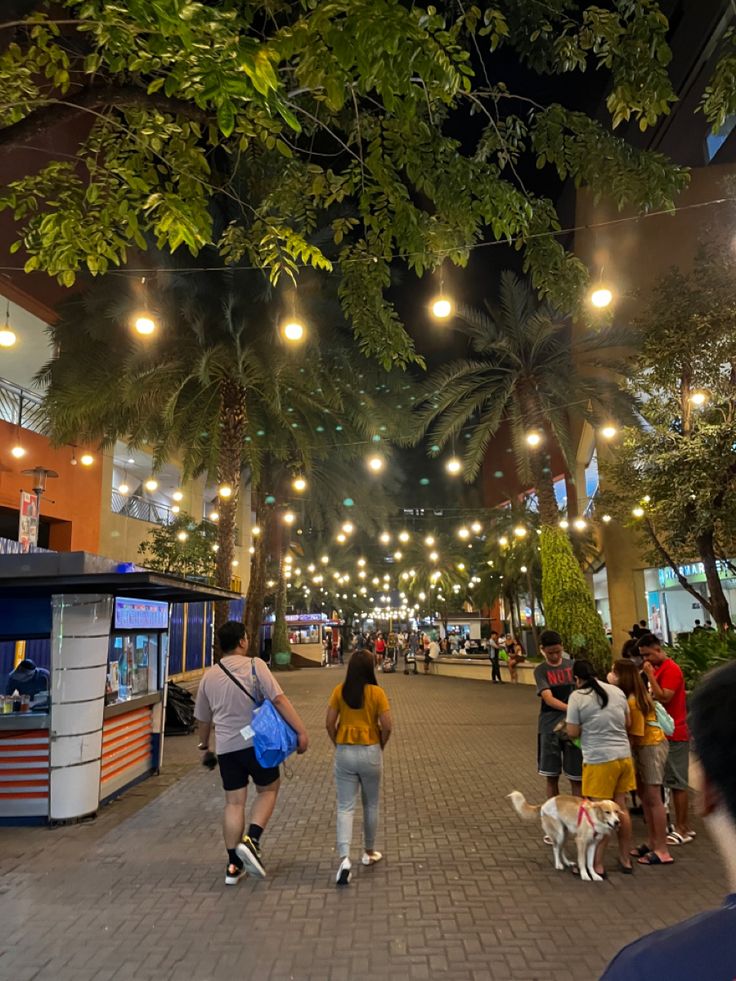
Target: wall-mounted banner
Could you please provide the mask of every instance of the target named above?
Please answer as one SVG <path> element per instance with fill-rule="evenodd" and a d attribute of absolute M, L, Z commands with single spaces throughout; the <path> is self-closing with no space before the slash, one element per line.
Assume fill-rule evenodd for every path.
<path fill-rule="evenodd" d="M 39 515 L 39 505 L 38 498 L 35 493 L 20 491 L 18 540 L 21 545 L 21 552 L 28 552 L 32 546 L 36 546 L 38 541 Z"/>

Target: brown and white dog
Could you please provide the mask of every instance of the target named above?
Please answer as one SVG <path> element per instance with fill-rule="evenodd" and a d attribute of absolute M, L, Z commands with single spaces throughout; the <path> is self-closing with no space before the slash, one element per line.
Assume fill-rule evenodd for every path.
<path fill-rule="evenodd" d="M 506 796 L 512 803 L 519 816 L 526 820 L 532 820 L 539 816 L 544 832 L 552 840 L 555 869 L 560 870 L 575 865 L 565 854 L 564 845 L 567 837 L 575 837 L 577 845 L 577 864 L 581 879 L 587 881 L 604 881 L 594 870 L 595 853 L 597 845 L 602 839 L 618 829 L 620 825 L 620 808 L 613 800 L 591 801 L 568 795 L 560 795 L 550 798 L 541 806 L 528 804 L 523 794 L 516 790 Z"/>

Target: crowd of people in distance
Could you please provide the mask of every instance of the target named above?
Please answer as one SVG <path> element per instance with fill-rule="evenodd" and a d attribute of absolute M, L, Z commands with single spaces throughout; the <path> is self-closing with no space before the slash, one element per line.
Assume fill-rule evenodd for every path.
<path fill-rule="evenodd" d="M 565 776 L 575 797 L 615 801 L 621 812 L 616 869 L 627 876 L 637 867 L 672 866 L 676 854 L 696 838 L 689 813 L 691 727 L 700 770 L 701 808 L 727 865 L 732 888 L 736 890 L 736 768 L 732 762 L 736 738 L 736 664 L 731 663 L 708 675 L 693 695 L 688 719 L 683 674 L 656 636 L 640 625 L 603 681 L 586 659 L 571 660 L 558 633 L 547 629 L 539 636 L 542 659 L 533 672 L 540 703 L 537 748 L 538 773 L 545 778 L 547 798 L 558 795 L 560 776 Z M 245 873 L 266 877 L 260 842 L 274 809 L 279 791 L 280 767 L 261 767 L 254 750 L 251 727 L 254 705 L 267 698 L 295 732 L 298 753 L 305 753 L 310 743 L 304 723 L 261 658 L 247 658 L 248 640 L 243 624 L 231 620 L 218 631 L 222 659 L 204 673 L 195 706 L 203 762 L 219 766 L 225 797 L 223 832 L 227 857 L 225 883 L 234 886 Z M 370 867 L 383 859 L 376 842 L 384 750 L 392 734 L 391 704 L 376 677 L 376 666 L 405 649 L 418 654 L 441 646 L 430 634 L 377 634 L 372 637 L 356 636 L 344 679 L 331 690 L 324 725 L 334 748 L 333 768 L 337 805 L 337 886 L 346 886 L 354 875 L 351 853 L 354 813 L 360 792 L 364 837 L 361 864 Z M 643 938 L 623 949 L 606 968 L 605 981 L 652 977 L 680 981 L 706 976 L 710 981 L 731 981 L 736 975 L 736 948 L 732 936 L 736 922 L 736 891 L 720 909 Z M 636 793 L 646 822 L 646 841 L 634 843 L 628 801 Z M 605 836 L 597 846 L 594 863 L 595 874 L 607 879 Z M 247 833 L 244 812 L 250 779 L 256 787 Z M 496 635 L 489 646 L 491 661 L 501 653 L 501 638 Z M 209 747 L 214 726 L 216 761 Z M 672 801 L 669 827 L 665 799 Z"/>

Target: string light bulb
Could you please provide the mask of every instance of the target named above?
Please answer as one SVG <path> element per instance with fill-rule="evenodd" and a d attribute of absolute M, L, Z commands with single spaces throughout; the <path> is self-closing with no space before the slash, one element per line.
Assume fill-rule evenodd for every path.
<path fill-rule="evenodd" d="M 126 482 L 122 482 L 118 488 L 118 492 L 123 495 L 127 495 L 130 490 L 129 486 Z"/>
<path fill-rule="evenodd" d="M 608 424 L 601 428 L 600 433 L 603 438 L 607 440 L 611 440 L 617 435 L 618 431 L 616 427 L 612 424 Z"/>
<path fill-rule="evenodd" d="M 462 526 L 457 532 L 458 537 L 462 539 L 462 540 L 466 540 L 470 537 L 470 533 L 467 527 Z"/>
<path fill-rule="evenodd" d="M 218 496 L 222 499 L 226 500 L 232 497 L 233 491 L 232 486 L 228 484 L 222 484 L 218 489 Z"/>
<path fill-rule="evenodd" d="M 613 517 L 609 514 L 606 514 L 602 515 L 602 521 L 607 524 L 611 522 L 612 518 Z"/>
<path fill-rule="evenodd" d="M 303 324 L 296 320 L 291 320 L 283 324 L 282 333 L 285 339 L 292 343 L 297 343 L 303 340 L 305 335 L 305 329 Z"/>
<path fill-rule="evenodd" d="M 590 293 L 590 301 L 593 306 L 599 309 L 607 308 L 611 303 L 613 299 L 613 292 L 607 287 L 603 286 L 599 286 Z"/>
<path fill-rule="evenodd" d="M 292 483 L 292 487 L 295 491 L 299 493 L 303 492 L 306 488 L 307 484 L 305 479 L 301 476 L 298 476 L 293 479 Z"/>
<path fill-rule="evenodd" d="M 445 468 L 448 473 L 452 475 L 457 475 L 462 469 L 462 462 L 456 457 L 452 457 L 445 463 Z"/>
<path fill-rule="evenodd" d="M 343 533 L 347 535 L 351 534 L 354 530 L 354 526 L 352 522 L 347 521 L 343 524 L 341 529 Z"/>
<path fill-rule="evenodd" d="M 637 518 L 640 518 L 644 516 L 644 510 L 641 506 L 637 506 L 632 509 L 632 515 Z"/>
<path fill-rule="evenodd" d="M 9 321 L 10 315 L 9 304 L 9 300 L 6 300 L 6 310 L 5 323 L 0 329 L 0 347 L 8 349 L 16 345 L 17 337 L 10 325 Z"/>
<path fill-rule="evenodd" d="M 90 467 L 94 462 L 94 456 L 89 453 L 83 453 L 80 458 L 80 463 L 85 466 Z"/>
<path fill-rule="evenodd" d="M 214 510 L 210 512 L 209 517 L 210 521 L 215 522 L 219 521 L 219 513 L 215 510 Z"/>
<path fill-rule="evenodd" d="M 366 461 L 369 469 L 374 473 L 378 473 L 383 470 L 385 463 L 384 459 L 378 455 L 372 455 Z"/>
<path fill-rule="evenodd" d="M 399 533 L 398 538 L 400 542 L 405 543 L 409 542 L 410 536 L 408 532 L 405 530 Z"/>
<path fill-rule="evenodd" d="M 569 522 L 565 519 L 564 518 L 559 521 L 559 527 L 563 530 L 567 530 L 569 527 Z"/>
<path fill-rule="evenodd" d="M 252 536 L 256 536 L 260 535 L 261 531 L 261 529 L 258 525 L 254 525 L 253 527 L 252 525 L 251 532 Z"/>
<path fill-rule="evenodd" d="M 703 391 L 694 391 L 689 395 L 689 400 L 694 406 L 698 407 L 702 407 L 705 403 L 707 399 L 707 394 Z"/>
<path fill-rule="evenodd" d="M 542 441 L 542 435 L 537 431 L 531 431 L 527 433 L 525 439 L 528 446 L 533 449 L 538 447 Z"/>
<path fill-rule="evenodd" d="M 449 318 L 453 312 L 453 304 L 450 298 L 444 294 L 440 294 L 432 300 L 430 308 L 433 316 L 439 320 L 444 320 Z"/>
<path fill-rule="evenodd" d="M 514 527 L 513 532 L 514 536 L 520 539 L 525 537 L 528 533 L 527 528 L 522 525 L 518 525 Z"/>
<path fill-rule="evenodd" d="M 175 490 L 172 495 L 172 499 L 178 503 L 182 501 L 184 495 L 181 490 Z"/>
<path fill-rule="evenodd" d="M 581 517 L 579 517 L 574 520 L 573 525 L 576 530 L 580 531 L 584 530 L 587 526 L 586 521 Z"/>
<path fill-rule="evenodd" d="M 286 511 L 282 516 L 283 522 L 288 525 L 293 525 L 296 519 L 296 515 L 290 511 Z"/>
<path fill-rule="evenodd" d="M 16 459 L 21 459 L 26 455 L 26 451 L 24 447 L 19 443 L 12 447 L 11 451 L 11 455 Z"/>
<path fill-rule="evenodd" d="M 188 534 L 186 531 L 182 530 L 177 533 L 177 539 L 181 542 L 185 542 L 188 538 Z"/>
<path fill-rule="evenodd" d="M 145 489 L 151 492 L 157 490 L 158 486 L 158 482 L 155 478 L 151 477 L 146 481 L 144 485 Z"/>
<path fill-rule="evenodd" d="M 429 535 L 425 537 L 424 542 L 426 546 L 431 547 L 435 544 L 435 538 L 431 535 Z"/>

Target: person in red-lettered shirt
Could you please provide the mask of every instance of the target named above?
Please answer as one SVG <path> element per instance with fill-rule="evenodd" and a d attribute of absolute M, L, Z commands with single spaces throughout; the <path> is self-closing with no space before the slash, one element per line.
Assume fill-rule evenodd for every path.
<path fill-rule="evenodd" d="M 658 638 L 652 634 L 646 634 L 638 641 L 638 649 L 644 659 L 642 667 L 648 679 L 653 697 L 664 705 L 675 723 L 674 731 L 669 737 L 669 751 L 663 784 L 671 789 L 675 815 L 674 827 L 668 835 L 667 842 L 671 845 L 681 845 L 691 842 L 696 834 L 688 824 L 689 756 L 689 732 L 687 722 L 686 693 L 682 670 L 664 651 Z"/>

